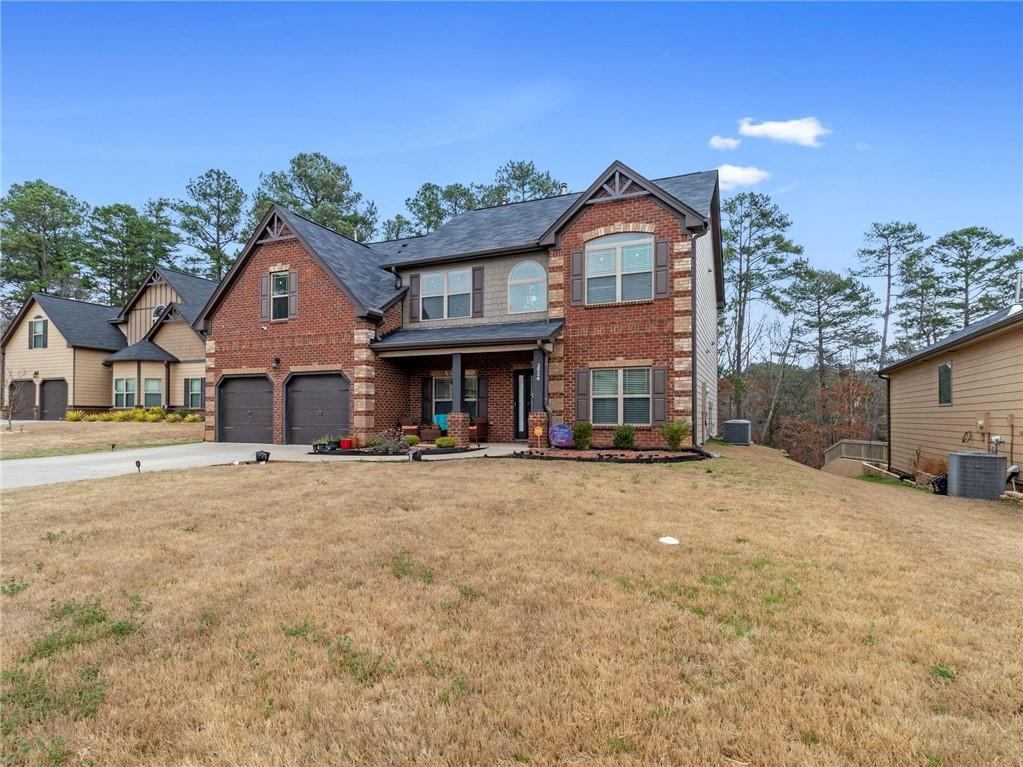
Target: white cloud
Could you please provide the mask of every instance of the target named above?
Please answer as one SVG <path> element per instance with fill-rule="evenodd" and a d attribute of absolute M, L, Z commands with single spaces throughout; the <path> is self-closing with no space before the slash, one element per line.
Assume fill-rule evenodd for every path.
<path fill-rule="evenodd" d="M 753 186 L 767 179 L 771 175 L 768 171 L 752 166 L 740 166 L 725 164 L 718 167 L 721 189 L 730 190 L 742 186 Z"/>
<path fill-rule="evenodd" d="M 856 142 L 855 147 L 856 151 L 869 151 L 873 148 L 871 145 L 865 142 Z"/>
<path fill-rule="evenodd" d="M 822 146 L 818 139 L 833 132 L 824 127 L 816 117 L 805 117 L 798 119 L 783 121 L 767 121 L 759 123 L 754 123 L 752 118 L 744 118 L 739 121 L 739 133 L 744 136 L 764 138 L 777 142 L 798 144 L 803 146 L 816 147 Z"/>
<path fill-rule="evenodd" d="M 719 136 L 721 135 L 715 135 L 710 138 L 708 143 L 711 148 L 719 150 L 734 150 L 740 145 L 741 139 Z"/>

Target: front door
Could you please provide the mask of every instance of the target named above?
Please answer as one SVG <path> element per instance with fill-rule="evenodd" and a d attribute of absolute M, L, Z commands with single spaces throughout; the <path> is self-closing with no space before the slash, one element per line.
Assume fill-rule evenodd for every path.
<path fill-rule="evenodd" d="M 519 440 L 524 440 L 528 438 L 528 417 L 532 408 L 531 387 L 532 370 L 514 371 L 514 439 Z"/>

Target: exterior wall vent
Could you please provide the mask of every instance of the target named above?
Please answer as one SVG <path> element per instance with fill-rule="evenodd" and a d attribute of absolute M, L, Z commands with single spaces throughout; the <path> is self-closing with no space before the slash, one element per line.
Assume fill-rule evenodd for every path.
<path fill-rule="evenodd" d="M 1006 479 L 1007 460 L 1005 456 L 987 452 L 975 452 L 965 451 L 950 454 L 948 458 L 948 495 L 960 497 L 993 500 L 998 500 L 1004 491 Z"/>
<path fill-rule="evenodd" d="M 751 445 L 751 421 L 743 419 L 727 420 L 723 426 L 723 438 L 727 443 L 735 445 Z"/>

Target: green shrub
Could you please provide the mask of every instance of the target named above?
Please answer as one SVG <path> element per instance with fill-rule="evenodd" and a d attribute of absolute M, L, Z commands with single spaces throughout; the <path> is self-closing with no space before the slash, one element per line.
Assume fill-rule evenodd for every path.
<path fill-rule="evenodd" d="M 83 416 L 82 420 L 86 422 L 95 422 L 101 420 L 99 414 L 87 414 Z"/>
<path fill-rule="evenodd" d="M 157 415 L 157 420 L 161 420 L 166 417 L 167 413 L 165 409 L 161 406 L 157 406 L 155 407 L 147 408 L 145 412 L 147 416 L 152 415 Z M 148 417 L 146 420 L 149 421 Z"/>
<path fill-rule="evenodd" d="M 192 423 L 199 422 L 204 420 L 204 416 L 200 414 L 196 413 L 190 413 L 183 418 L 183 421 L 187 423 Z"/>
<path fill-rule="evenodd" d="M 119 422 L 127 422 L 132 420 L 132 410 L 120 410 L 112 413 L 102 414 L 108 416 L 107 418 L 101 418 L 101 420 L 111 420 Z"/>
<path fill-rule="evenodd" d="M 573 444 L 574 448 L 582 450 L 589 449 L 592 444 L 592 424 L 588 422 L 578 422 L 573 425 Z"/>
<path fill-rule="evenodd" d="M 635 428 L 630 425 L 623 425 L 614 429 L 613 434 L 613 446 L 618 449 L 630 449 L 634 448 L 635 442 Z"/>
<path fill-rule="evenodd" d="M 145 422 L 152 423 L 163 421 L 166 416 L 162 416 L 157 413 L 148 412 L 144 416 Z"/>
<path fill-rule="evenodd" d="M 143 408 L 136 408 L 131 410 L 129 416 L 129 420 L 133 422 L 143 422 L 145 419 L 146 413 Z"/>
<path fill-rule="evenodd" d="M 456 445 L 456 441 L 454 437 L 448 436 L 443 436 L 436 439 L 434 444 L 438 448 L 454 448 Z"/>
<path fill-rule="evenodd" d="M 378 448 L 384 445 L 385 439 L 382 435 L 373 435 L 368 438 L 366 442 L 367 447 L 373 449 Z"/>
<path fill-rule="evenodd" d="M 413 447 L 419 444 L 421 441 L 420 437 L 416 435 L 409 434 L 402 436 L 401 441 L 408 447 Z"/>
<path fill-rule="evenodd" d="M 165 418 L 166 423 L 178 423 L 183 420 L 183 416 L 179 413 L 169 413 Z"/>
<path fill-rule="evenodd" d="M 669 449 L 674 451 L 680 449 L 682 442 L 691 434 L 691 423 L 686 420 L 681 420 L 668 423 L 660 427 L 659 432 L 662 437 L 668 445 Z"/>
<path fill-rule="evenodd" d="M 71 410 L 67 412 L 65 417 L 68 422 L 78 422 L 82 421 L 84 416 L 84 412 L 80 410 Z"/>

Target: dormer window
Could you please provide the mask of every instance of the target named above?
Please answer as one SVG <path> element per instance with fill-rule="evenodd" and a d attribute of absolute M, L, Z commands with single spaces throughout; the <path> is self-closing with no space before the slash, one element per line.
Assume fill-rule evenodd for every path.
<path fill-rule="evenodd" d="M 588 242 L 585 249 L 586 271 L 586 304 L 593 305 L 648 300 L 653 299 L 654 236 L 637 233 L 624 233 L 599 238 Z"/>
<path fill-rule="evenodd" d="M 546 272 L 541 264 L 534 261 L 522 261 L 511 270 L 508 283 L 508 310 L 510 314 L 517 313 L 540 312 L 547 310 L 547 280 Z"/>

